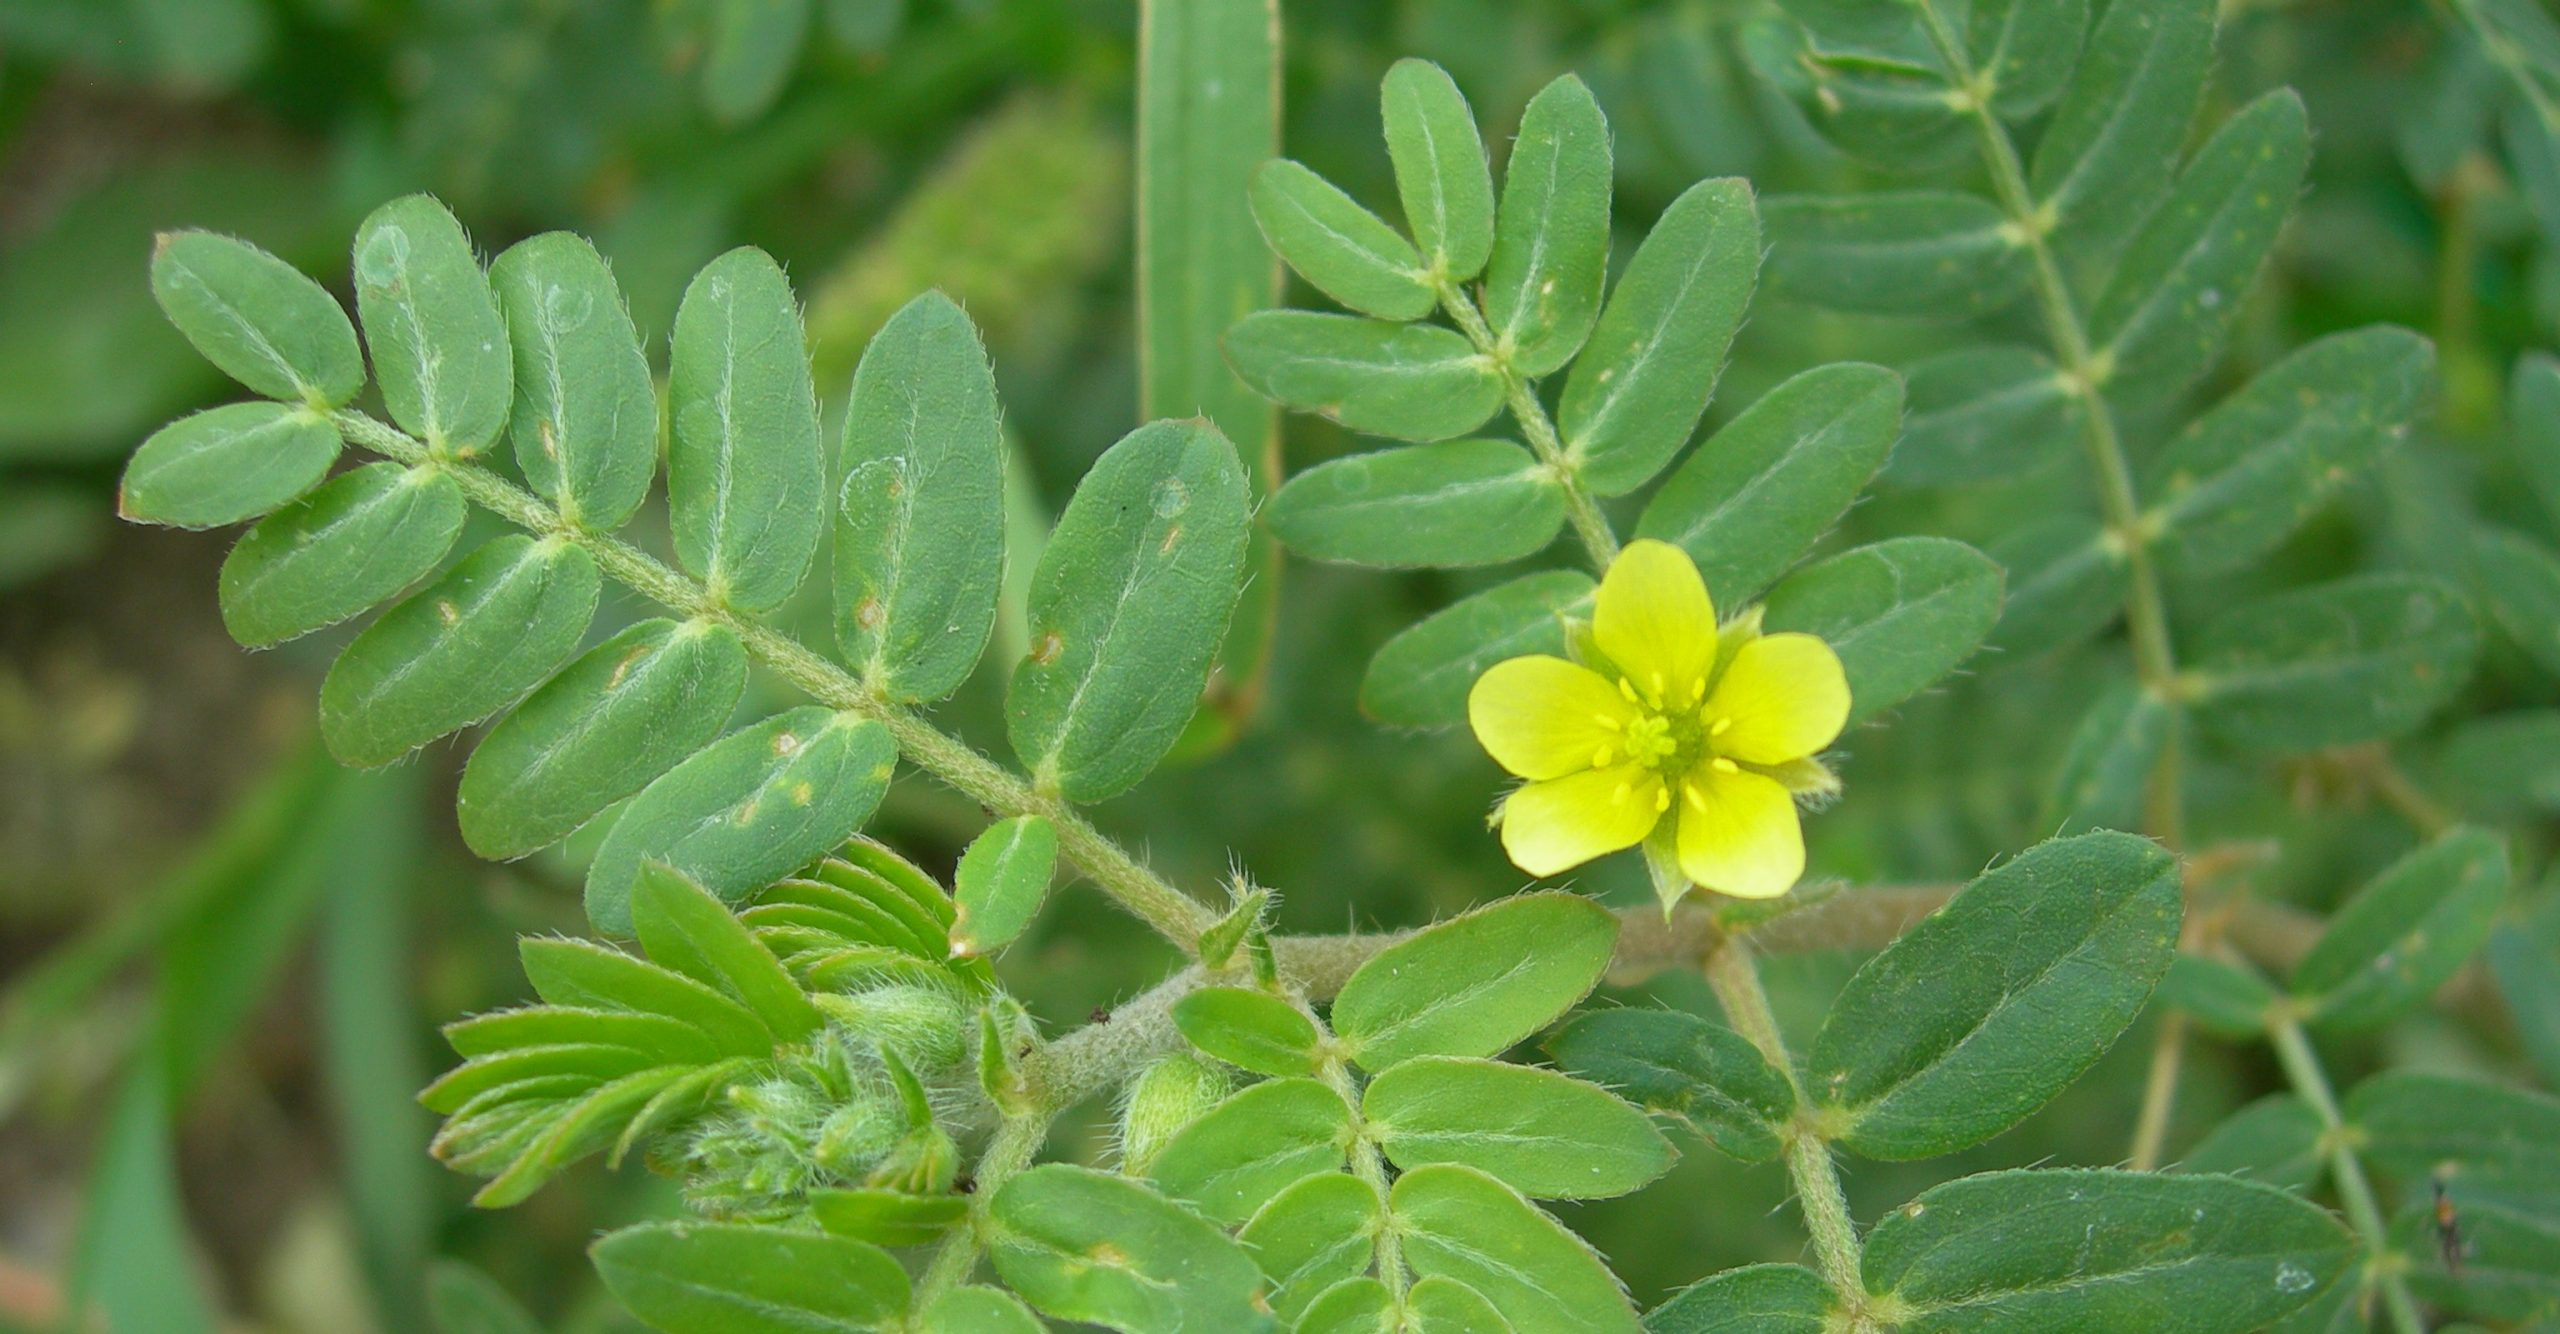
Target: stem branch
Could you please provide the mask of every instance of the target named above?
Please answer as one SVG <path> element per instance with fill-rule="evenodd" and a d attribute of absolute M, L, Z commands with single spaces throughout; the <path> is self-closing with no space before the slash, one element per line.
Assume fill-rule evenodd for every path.
<path fill-rule="evenodd" d="M 944 1292 L 969 1280 L 990 1240 L 992 1198 L 1004 1183 L 1027 1168 L 1048 1136 L 1050 1113 L 1036 1112 L 1008 1117 L 1001 1123 L 973 1170 L 969 1215 L 964 1225 L 947 1238 L 918 1283 L 913 1305 L 920 1310 Z"/>

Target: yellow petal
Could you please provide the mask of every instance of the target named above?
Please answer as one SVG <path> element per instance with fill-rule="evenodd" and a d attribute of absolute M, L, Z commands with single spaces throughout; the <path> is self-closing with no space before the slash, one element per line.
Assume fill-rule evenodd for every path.
<path fill-rule="evenodd" d="M 1785 894 L 1802 875 L 1805 856 L 1798 816 L 1788 791 L 1773 779 L 1746 771 L 1726 771 L 1711 764 L 1701 766 L 1684 781 L 1678 806 L 1678 851 L 1681 868 L 1699 886 L 1742 898 L 1769 898 Z"/>
<path fill-rule="evenodd" d="M 1849 716 L 1850 696 L 1841 664 L 1833 650 L 1818 637 L 1797 632 L 1765 635 L 1741 646 L 1717 685 L 1705 712 L 1725 728 L 1714 741 L 1716 751 L 1753 764 L 1778 765 L 1814 754 L 1837 738 Z"/>
<path fill-rule="evenodd" d="M 1608 680 L 1591 670 L 1556 657 L 1540 655 L 1505 660 L 1483 673 L 1470 692 L 1468 706 L 1470 725 L 1486 751 L 1509 772 L 1528 780 L 1545 780 L 1626 760 L 1620 738 L 1625 724 L 1638 716 L 1635 708 Z"/>
<path fill-rule="evenodd" d="M 1668 797 L 1657 774 L 1634 764 L 1607 769 L 1585 771 L 1554 780 L 1530 783 L 1513 792 L 1502 807 L 1501 830 L 1504 847 L 1517 866 L 1535 876 L 1552 876 L 1600 856 L 1637 845 L 1661 818 Z"/>
<path fill-rule="evenodd" d="M 1717 643 L 1714 609 L 1697 567 L 1685 551 L 1669 543 L 1647 539 L 1628 543 L 1607 571 L 1596 594 L 1592 631 L 1598 649 L 1657 706 L 1677 707 L 1694 703 L 1715 656 Z"/>

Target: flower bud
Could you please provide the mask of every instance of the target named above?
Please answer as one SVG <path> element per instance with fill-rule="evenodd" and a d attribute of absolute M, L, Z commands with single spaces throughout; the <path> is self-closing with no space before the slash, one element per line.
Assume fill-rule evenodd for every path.
<path fill-rule="evenodd" d="M 1220 1068 L 1186 1053 L 1165 1057 L 1142 1071 L 1128 1086 L 1119 1129 L 1123 1172 L 1132 1175 L 1143 1174 L 1166 1143 L 1211 1109 L 1232 1090 L 1232 1080 Z"/>

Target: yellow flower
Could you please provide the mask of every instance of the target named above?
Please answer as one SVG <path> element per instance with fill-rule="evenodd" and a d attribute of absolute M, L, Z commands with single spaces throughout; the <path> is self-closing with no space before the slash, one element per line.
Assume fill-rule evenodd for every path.
<path fill-rule="evenodd" d="M 1497 815 L 1505 850 L 1524 871 L 1547 877 L 1621 849 L 1644 844 L 1667 904 L 1690 883 L 1738 897 L 1767 898 L 1786 893 L 1801 876 L 1805 859 L 1794 794 L 1831 789 L 1831 775 L 1811 758 L 1840 735 L 1851 698 L 1839 659 L 1819 637 L 1796 633 L 1759 634 L 1755 614 L 1719 631 L 1708 592 L 1687 552 L 1669 543 L 1642 539 L 1625 547 L 1600 583 L 1582 664 L 1544 654 L 1501 661 L 1477 680 L 1469 699 L 1470 725 L 1490 756 L 1525 782 L 1504 800 Z"/>

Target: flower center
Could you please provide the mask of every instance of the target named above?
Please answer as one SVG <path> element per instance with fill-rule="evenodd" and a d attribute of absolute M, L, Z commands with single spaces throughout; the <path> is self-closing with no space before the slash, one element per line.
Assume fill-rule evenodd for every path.
<path fill-rule="evenodd" d="M 1620 678 L 1620 693 L 1638 708 L 1637 717 L 1619 726 L 1617 745 L 1601 747 L 1593 758 L 1594 768 L 1605 768 L 1624 760 L 1661 774 L 1675 783 L 1704 761 L 1730 770 L 1734 763 L 1715 754 L 1714 742 L 1731 728 L 1731 718 L 1709 717 L 1703 706 L 1706 682 L 1701 678 L 1683 698 L 1679 693 L 1639 687 L 1630 679 Z"/>

